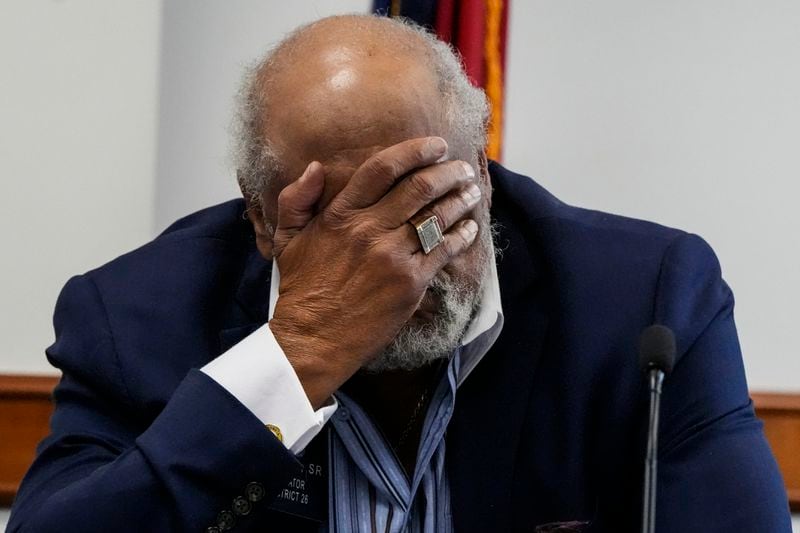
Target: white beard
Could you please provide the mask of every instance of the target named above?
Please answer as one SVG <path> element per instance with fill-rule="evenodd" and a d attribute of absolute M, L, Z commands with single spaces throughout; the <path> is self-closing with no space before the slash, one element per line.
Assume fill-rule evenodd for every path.
<path fill-rule="evenodd" d="M 413 370 L 429 364 L 437 360 L 449 358 L 460 345 L 468 327 L 479 308 L 485 277 L 488 271 L 489 260 L 495 260 L 489 251 L 491 247 L 492 231 L 481 231 L 480 240 L 474 244 L 483 248 L 476 260 L 478 267 L 476 274 L 477 287 L 467 287 L 443 271 L 436 275 L 429 288 L 439 299 L 439 308 L 430 322 L 423 323 L 415 322 L 404 325 L 393 340 L 378 356 L 363 367 L 367 371 L 376 373 L 394 370 Z M 489 229 L 489 221 L 486 220 L 483 228 Z"/>

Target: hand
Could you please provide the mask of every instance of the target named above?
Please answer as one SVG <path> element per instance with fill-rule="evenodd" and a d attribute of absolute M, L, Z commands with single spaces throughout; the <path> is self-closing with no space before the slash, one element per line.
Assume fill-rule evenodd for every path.
<path fill-rule="evenodd" d="M 384 349 L 413 314 L 434 276 L 456 256 L 467 250 L 474 240 L 478 229 L 476 222 L 470 219 L 460 220 L 479 202 L 481 193 L 475 182 L 475 173 L 468 164 L 458 160 L 435 164 L 447 151 L 446 143 L 438 137 L 408 140 L 373 155 L 359 167 L 345 186 L 316 217 L 312 211 L 322 193 L 324 178 L 322 166 L 315 161 L 308 166 L 302 177 L 285 188 L 278 197 L 278 213 L 273 252 L 281 273 L 280 291 L 270 328 L 296 371 L 314 408 L 318 408 L 355 372 Z M 422 216 L 437 215 L 445 240 L 428 255 L 423 253 L 414 227 L 408 221 Z"/>

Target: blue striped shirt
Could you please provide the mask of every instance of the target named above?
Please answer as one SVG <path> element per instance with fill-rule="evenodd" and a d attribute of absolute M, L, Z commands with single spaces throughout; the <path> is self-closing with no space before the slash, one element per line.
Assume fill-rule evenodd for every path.
<path fill-rule="evenodd" d="M 332 431 L 328 432 L 329 472 L 329 520 L 326 529 L 333 533 L 367 532 L 372 533 L 447 533 L 453 530 L 448 481 L 445 469 L 445 432 L 455 407 L 456 390 L 489 349 L 499 334 L 503 321 L 496 270 L 493 264 L 483 293 L 479 312 L 468 329 L 461 347 L 451 357 L 432 395 L 425 417 L 413 474 L 408 476 L 393 450 L 369 416 L 355 401 L 339 390 L 335 395 L 340 407 L 331 419 Z"/>
<path fill-rule="evenodd" d="M 424 422 L 415 470 L 409 479 L 396 455 L 372 421 L 357 403 L 340 391 L 336 395 L 340 407 L 331 419 L 333 431 L 329 432 L 329 456 L 330 486 L 329 525 L 332 532 L 340 533 L 360 531 L 373 532 L 452 532 L 447 480 L 444 461 L 445 453 L 444 434 L 454 408 L 459 355 L 458 351 L 448 365 L 432 396 Z"/>

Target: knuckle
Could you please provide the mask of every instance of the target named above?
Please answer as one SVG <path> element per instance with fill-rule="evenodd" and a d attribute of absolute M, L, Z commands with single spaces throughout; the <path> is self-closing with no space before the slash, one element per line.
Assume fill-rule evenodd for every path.
<path fill-rule="evenodd" d="M 367 171 L 371 174 L 378 176 L 383 176 L 388 175 L 393 176 L 397 175 L 398 165 L 395 160 L 379 153 L 372 157 L 367 163 Z"/>
<path fill-rule="evenodd" d="M 454 221 L 463 215 L 470 212 L 475 206 L 475 203 L 466 198 L 462 195 L 458 195 L 457 199 L 454 199 L 448 209 L 448 212 L 451 213 L 451 220 Z"/>
<path fill-rule="evenodd" d="M 385 159 L 381 154 L 377 154 L 370 158 L 366 163 L 366 169 L 369 173 L 374 174 L 378 174 L 382 172 L 385 167 Z"/>
<path fill-rule="evenodd" d="M 424 211 L 421 215 L 420 220 L 424 221 L 433 216 L 436 216 L 438 225 L 441 231 L 445 231 L 449 224 L 450 217 L 448 215 L 448 209 L 442 205 L 434 205 Z"/>
<path fill-rule="evenodd" d="M 407 286 L 409 282 L 415 280 L 414 272 L 409 263 L 408 259 L 398 252 L 395 246 L 384 243 L 380 243 L 372 247 L 373 258 L 384 273 L 389 275 L 394 283 Z"/>
<path fill-rule="evenodd" d="M 371 224 L 362 220 L 355 220 L 350 226 L 349 233 L 354 242 L 362 246 L 371 245 L 374 241 L 374 231 Z"/>
<path fill-rule="evenodd" d="M 430 154 L 427 141 L 425 142 L 415 144 L 412 155 L 415 161 L 420 162 L 427 160 Z"/>
<path fill-rule="evenodd" d="M 325 224 L 334 227 L 336 227 L 344 222 L 346 218 L 344 210 L 336 203 L 333 203 L 326 208 L 322 213 L 322 219 Z"/>
<path fill-rule="evenodd" d="M 464 162 L 460 160 L 447 161 L 446 166 L 448 173 L 454 181 L 464 181 L 467 177 L 465 170 Z"/>
<path fill-rule="evenodd" d="M 445 257 L 445 259 L 451 259 L 457 254 L 458 246 L 460 239 L 458 237 L 454 238 L 445 239 L 441 244 L 442 253 Z"/>
<path fill-rule="evenodd" d="M 449 228 L 461 215 L 468 211 L 469 206 L 463 200 L 450 197 L 446 199 L 431 205 L 420 213 L 420 220 L 424 220 L 433 215 L 437 217 L 439 226 L 443 232 Z"/>
<path fill-rule="evenodd" d="M 459 194 L 450 196 L 444 205 L 440 206 L 445 219 L 446 217 L 452 224 L 460 217 L 469 211 L 473 207 L 469 202 L 469 201 Z"/>
<path fill-rule="evenodd" d="M 449 260 L 461 253 L 469 244 L 467 239 L 461 231 L 456 231 L 451 236 L 451 238 L 446 238 L 442 244 L 444 250 Z"/>
<path fill-rule="evenodd" d="M 409 186 L 417 196 L 426 201 L 432 201 L 436 196 L 436 188 L 435 184 L 429 175 L 420 173 L 411 175 L 408 179 Z"/>

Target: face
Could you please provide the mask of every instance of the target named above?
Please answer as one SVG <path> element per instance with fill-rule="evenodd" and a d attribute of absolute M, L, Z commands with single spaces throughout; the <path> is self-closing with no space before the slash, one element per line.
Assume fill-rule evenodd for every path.
<path fill-rule="evenodd" d="M 369 365 L 368 369 L 378 371 L 400 368 L 415 368 L 437 358 L 448 356 L 458 344 L 476 310 L 491 251 L 488 206 L 490 190 L 483 154 L 468 154 L 447 130 L 435 79 L 423 61 L 411 56 L 389 55 L 379 42 L 367 42 L 358 47 L 339 44 L 335 38 L 312 44 L 313 50 L 295 52 L 294 68 L 285 68 L 269 82 L 270 107 L 266 133 L 286 172 L 262 196 L 263 216 L 274 228 L 278 192 L 301 174 L 310 161 L 319 161 L 325 169 L 326 186 L 318 208 L 323 209 L 342 188 L 360 165 L 378 151 L 408 139 L 436 135 L 448 140 L 450 158 L 469 161 L 481 176 L 484 199 L 469 216 L 479 223 L 479 237 L 469 251 L 449 263 L 432 283 L 415 314 L 384 353 Z M 268 254 L 270 247 L 260 238 L 262 253 Z"/>

